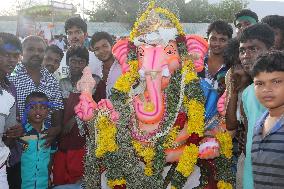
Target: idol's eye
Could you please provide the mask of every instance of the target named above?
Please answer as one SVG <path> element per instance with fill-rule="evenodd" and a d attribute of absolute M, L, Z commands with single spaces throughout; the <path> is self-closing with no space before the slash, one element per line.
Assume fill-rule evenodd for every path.
<path fill-rule="evenodd" d="M 144 49 L 140 47 L 138 49 L 138 53 L 139 57 L 143 57 L 144 55 Z"/>
<path fill-rule="evenodd" d="M 172 55 L 176 54 L 176 50 L 173 45 L 167 45 L 164 49 L 164 51 L 167 53 L 165 54 Z"/>

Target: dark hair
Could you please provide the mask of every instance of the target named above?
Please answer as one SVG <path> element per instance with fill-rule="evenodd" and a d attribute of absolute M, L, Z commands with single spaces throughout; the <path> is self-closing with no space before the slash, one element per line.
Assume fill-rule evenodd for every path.
<path fill-rule="evenodd" d="M 264 43 L 269 50 L 273 45 L 274 43 L 274 37 L 275 39 L 274 33 L 270 26 L 266 24 L 260 23 L 258 23 L 250 26 L 244 29 L 239 39 L 240 43 L 243 43 L 247 41 L 247 40 L 251 40 L 256 39 Z"/>
<path fill-rule="evenodd" d="M 27 42 L 31 41 L 42 42 L 45 46 L 46 47 L 47 46 L 46 42 L 42 37 L 34 35 L 29 35 L 31 36 L 27 36 L 26 39 L 25 37 L 22 43 L 22 48 L 24 49 Z"/>
<path fill-rule="evenodd" d="M 248 9 L 242 9 L 242 10 L 235 14 L 234 26 L 235 24 L 236 26 L 236 20 L 241 17 L 244 16 L 249 16 L 255 19 L 257 23 L 258 21 L 258 17 L 256 13 Z"/>
<path fill-rule="evenodd" d="M 92 46 L 99 41 L 103 39 L 105 39 L 109 42 L 112 47 L 113 43 L 113 39 L 111 35 L 109 33 L 105 32 L 97 32 L 95 33 L 94 33 L 91 39 L 90 44 Z"/>
<path fill-rule="evenodd" d="M 239 42 L 237 38 L 232 38 L 234 39 L 229 40 L 227 47 L 228 48 L 225 48 L 223 56 L 224 58 L 224 62 L 227 68 L 231 68 L 233 66 L 238 63 L 240 63 L 239 60 Z"/>
<path fill-rule="evenodd" d="M 85 21 L 80 17 L 70 17 L 72 18 L 68 18 L 65 22 L 65 27 L 64 25 L 65 31 L 67 34 L 67 30 L 74 26 L 79 27 L 77 28 L 83 29 L 81 30 L 85 33 L 87 33 L 87 25 Z"/>
<path fill-rule="evenodd" d="M 26 97 L 25 103 L 26 107 L 30 102 L 31 98 L 43 98 L 47 100 L 45 101 L 49 101 L 49 100 L 46 94 L 42 92 L 34 91 L 32 92 Z"/>
<path fill-rule="evenodd" d="M 276 28 L 280 29 L 283 37 L 284 37 L 284 16 L 274 15 L 267 15 L 269 16 L 264 16 L 266 17 L 262 18 L 261 22 L 264 23 L 265 23 L 272 27 L 272 28 Z"/>
<path fill-rule="evenodd" d="M 210 34 L 213 30 L 220 34 L 226 35 L 229 37 L 227 38 L 232 38 L 233 30 L 232 26 L 226 22 L 221 20 L 216 20 L 218 21 L 215 21 L 208 26 L 207 32 L 207 36 L 208 38 Z"/>
<path fill-rule="evenodd" d="M 2 32 L 0 32 L 0 53 L 5 53 L 6 51 L 4 47 L 5 44 L 9 44 L 13 46 L 15 48 L 22 53 L 22 45 L 20 40 L 14 35 L 10 33 Z"/>
<path fill-rule="evenodd" d="M 251 76 L 254 78 L 256 76 L 260 73 L 263 72 L 267 72 L 269 73 L 278 71 L 283 72 L 284 72 L 284 52 L 282 51 L 273 50 L 273 51 L 268 52 L 258 57 L 258 58 L 252 68 Z"/>
<path fill-rule="evenodd" d="M 89 62 L 89 52 L 87 48 L 83 46 L 73 46 L 75 47 L 70 47 L 67 52 L 66 55 L 66 63 L 69 67 L 69 58 L 73 56 L 77 56 L 78 57 L 86 60 L 88 66 Z"/>
<path fill-rule="evenodd" d="M 55 53 L 60 55 L 60 56 L 61 61 L 64 55 L 63 50 L 62 52 L 62 48 L 61 50 L 57 45 L 51 44 L 53 45 L 48 46 L 45 51 L 45 52 L 50 51 L 54 52 Z"/>

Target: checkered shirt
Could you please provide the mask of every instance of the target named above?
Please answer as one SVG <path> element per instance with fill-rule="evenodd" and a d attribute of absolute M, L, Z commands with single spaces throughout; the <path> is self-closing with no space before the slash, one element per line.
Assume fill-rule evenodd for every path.
<path fill-rule="evenodd" d="M 45 93 L 49 99 L 49 101 L 57 104 L 58 106 L 52 109 L 55 110 L 62 109 L 64 108 L 63 103 L 62 92 L 59 86 L 59 82 L 55 79 L 55 77 L 50 74 L 46 68 L 42 68 L 40 71 L 41 75 L 40 84 L 37 86 L 33 81 L 30 76 L 29 76 L 25 67 L 22 63 L 20 63 L 16 66 L 14 74 L 9 77 L 9 79 L 14 85 L 16 89 L 17 100 L 18 110 L 20 117 L 21 118 L 22 118 L 25 108 L 25 100 L 28 95 L 32 92 L 36 91 Z M 49 124 L 51 119 L 51 114 L 49 113 L 48 120 Z"/>

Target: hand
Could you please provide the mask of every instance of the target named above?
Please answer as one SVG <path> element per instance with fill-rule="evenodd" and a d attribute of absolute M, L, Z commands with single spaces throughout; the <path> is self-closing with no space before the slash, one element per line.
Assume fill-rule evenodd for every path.
<path fill-rule="evenodd" d="M 242 90 L 247 86 L 249 85 L 250 80 L 250 76 L 246 74 L 242 67 L 240 66 L 236 66 L 233 71 L 231 80 L 232 86 L 232 91 L 233 93 L 237 93 Z"/>
<path fill-rule="evenodd" d="M 22 126 L 23 125 L 17 124 L 19 125 L 16 125 L 7 129 L 6 133 L 5 131 L 5 136 L 8 138 L 17 138 L 23 136 L 24 132 L 24 130 Z"/>
<path fill-rule="evenodd" d="M 52 143 L 59 134 L 61 130 L 61 128 L 59 127 L 52 127 L 50 128 L 46 131 L 45 132 L 46 135 L 42 137 L 42 138 L 46 140 L 45 145 L 45 147 L 47 147 L 51 146 Z"/>
<path fill-rule="evenodd" d="M 68 124 L 65 124 L 62 130 L 62 134 L 64 135 L 68 134 L 76 123 L 76 119 L 73 117 L 66 123 Z"/>

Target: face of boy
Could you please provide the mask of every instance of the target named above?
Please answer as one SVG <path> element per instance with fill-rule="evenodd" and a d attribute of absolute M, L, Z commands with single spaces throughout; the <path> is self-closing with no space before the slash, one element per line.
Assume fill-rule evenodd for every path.
<path fill-rule="evenodd" d="M 250 21 L 246 20 L 237 20 L 236 23 L 236 31 L 237 37 L 239 37 L 244 29 L 251 25 L 253 25 Z"/>
<path fill-rule="evenodd" d="M 87 62 L 86 60 L 76 56 L 73 56 L 69 58 L 69 67 L 71 75 L 82 75 L 82 73 L 83 69 L 87 66 Z"/>
<path fill-rule="evenodd" d="M 280 72 L 276 71 L 276 72 L 267 73 L 269 72 L 262 72 L 257 75 L 254 79 L 254 83 L 256 96 L 262 105 L 263 104 L 266 108 L 270 109 L 274 109 L 280 107 L 284 105 L 284 100 L 283 96 L 284 92 L 284 72 Z"/>
<path fill-rule="evenodd" d="M 47 69 L 50 73 L 54 73 L 59 67 L 60 65 L 61 59 L 60 55 L 56 53 L 49 50 L 45 53 L 43 61 L 43 64 Z"/>
<path fill-rule="evenodd" d="M 19 61 L 20 57 L 20 53 L 14 52 L 6 52 L 4 53 L 0 53 L 0 73 L 2 73 L 4 75 L 8 74 L 9 76 L 12 73 L 16 65 Z"/>
<path fill-rule="evenodd" d="M 240 43 L 239 52 L 239 57 L 243 68 L 245 72 L 249 74 L 252 66 L 253 64 L 256 60 L 258 56 L 268 51 L 268 49 L 265 44 L 261 41 L 257 39 L 253 39 L 249 40 L 245 41 L 247 42 Z"/>
<path fill-rule="evenodd" d="M 87 35 L 87 33 L 84 33 L 82 29 L 81 29 L 76 26 L 73 26 L 67 30 L 67 38 L 68 42 L 70 45 L 71 46 L 82 46 L 84 43 L 84 41 Z"/>
<path fill-rule="evenodd" d="M 43 102 L 48 101 L 44 98 L 34 97 L 30 99 L 30 103 L 33 102 L 37 103 L 33 105 L 32 104 L 28 115 L 29 121 L 29 122 L 34 123 L 41 123 L 46 119 L 48 115 L 48 110 L 49 112 L 47 105 L 43 104 L 40 103 Z"/>
<path fill-rule="evenodd" d="M 209 35 L 209 39 L 208 42 L 209 46 L 209 50 L 214 54 L 217 55 L 222 54 L 224 50 L 227 46 L 228 45 L 229 37 L 226 35 L 221 34 L 217 33 L 214 29 Z"/>
<path fill-rule="evenodd" d="M 112 49 L 111 44 L 107 41 L 109 40 L 103 39 L 99 40 L 101 41 L 96 42 L 93 46 L 94 53 L 97 57 L 97 58 L 103 62 L 108 60 L 113 56 L 112 53 Z"/>

